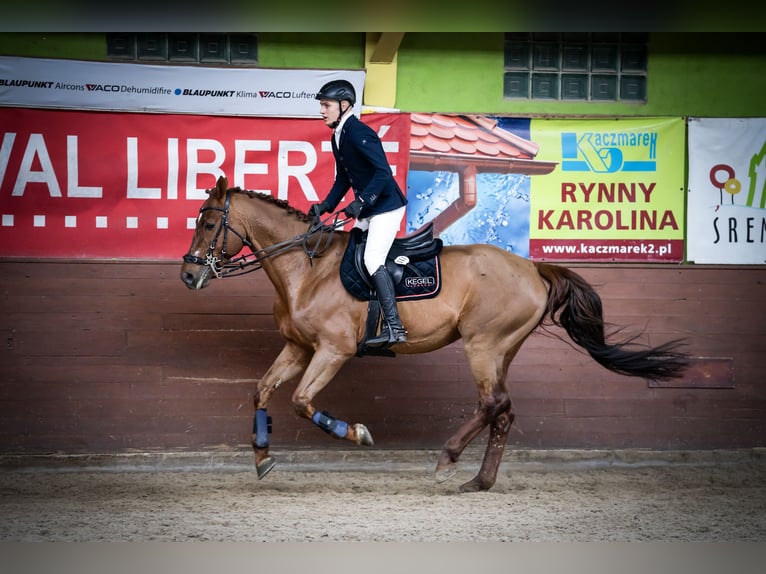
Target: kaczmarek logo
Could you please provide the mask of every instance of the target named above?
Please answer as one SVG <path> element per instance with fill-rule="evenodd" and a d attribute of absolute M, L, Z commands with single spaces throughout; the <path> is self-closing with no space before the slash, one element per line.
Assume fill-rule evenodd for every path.
<path fill-rule="evenodd" d="M 656 172 L 656 166 L 658 132 L 597 132 L 589 131 L 580 133 L 570 132 L 562 132 L 561 136 L 562 158 L 561 171 L 604 173 L 629 172 Z"/>

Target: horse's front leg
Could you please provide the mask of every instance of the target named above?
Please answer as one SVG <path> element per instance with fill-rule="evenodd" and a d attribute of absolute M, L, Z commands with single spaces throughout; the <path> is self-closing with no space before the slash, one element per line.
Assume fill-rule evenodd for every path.
<path fill-rule="evenodd" d="M 299 384 L 292 397 L 293 408 L 298 415 L 308 419 L 321 429 L 335 438 L 348 440 L 359 445 L 370 446 L 374 444 L 371 434 L 365 425 L 359 423 L 352 425 L 334 417 L 325 411 L 319 411 L 313 406 L 312 401 L 317 394 L 328 384 L 341 368 L 354 355 L 330 350 L 324 350 L 320 349 L 314 355 Z"/>
<path fill-rule="evenodd" d="M 269 453 L 269 444 L 270 418 L 267 414 L 267 407 L 273 393 L 282 383 L 295 379 L 305 370 L 311 358 L 311 352 L 288 342 L 258 384 L 254 397 L 255 414 L 253 426 L 252 443 L 255 453 L 255 463 L 258 479 L 263 478 L 276 464 L 275 460 Z"/>

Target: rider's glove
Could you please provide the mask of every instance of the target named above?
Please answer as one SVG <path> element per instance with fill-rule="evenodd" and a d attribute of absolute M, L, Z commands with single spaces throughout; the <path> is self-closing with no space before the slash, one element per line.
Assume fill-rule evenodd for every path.
<path fill-rule="evenodd" d="M 327 204 L 324 202 L 316 203 L 311 205 L 308 212 L 308 215 L 313 218 L 318 219 L 321 215 L 330 211 Z"/>
<path fill-rule="evenodd" d="M 358 218 L 363 208 L 363 204 L 360 200 L 356 199 L 353 201 L 344 208 L 344 212 L 346 216 L 354 218 Z"/>

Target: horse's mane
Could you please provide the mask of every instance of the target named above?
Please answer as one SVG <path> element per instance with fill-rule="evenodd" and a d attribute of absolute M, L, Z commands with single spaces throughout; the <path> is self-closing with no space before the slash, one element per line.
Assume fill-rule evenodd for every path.
<path fill-rule="evenodd" d="M 230 191 L 244 194 L 251 198 L 256 198 L 273 204 L 285 210 L 289 214 L 294 214 L 299 221 L 308 222 L 310 217 L 304 212 L 290 205 L 288 201 L 286 200 L 276 198 L 269 194 L 263 192 L 259 192 L 251 190 L 244 190 L 239 187 L 230 188 Z"/>

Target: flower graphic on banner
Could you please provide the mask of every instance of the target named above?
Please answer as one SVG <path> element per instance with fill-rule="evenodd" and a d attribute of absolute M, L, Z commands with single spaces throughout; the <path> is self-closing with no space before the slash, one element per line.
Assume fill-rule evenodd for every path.
<path fill-rule="evenodd" d="M 748 193 L 744 205 L 748 207 L 753 207 L 762 209 L 766 208 L 766 140 L 762 148 L 750 158 L 747 175 L 748 185 Z M 715 164 L 710 170 L 709 178 L 712 185 L 719 190 L 719 196 L 720 204 L 723 204 L 723 191 L 731 195 L 731 204 L 734 204 L 734 196 L 740 193 L 742 189 L 742 182 L 736 176 L 734 168 L 727 164 Z"/>
<path fill-rule="evenodd" d="M 725 191 L 731 195 L 731 203 L 734 204 L 734 196 L 741 191 L 741 182 L 735 176 L 735 171 L 731 166 L 724 164 L 716 164 L 710 171 L 710 181 L 719 191 L 719 197 L 720 203 L 723 203 L 723 192 Z M 728 179 L 723 180 L 718 178 L 721 173 L 725 174 Z"/>

